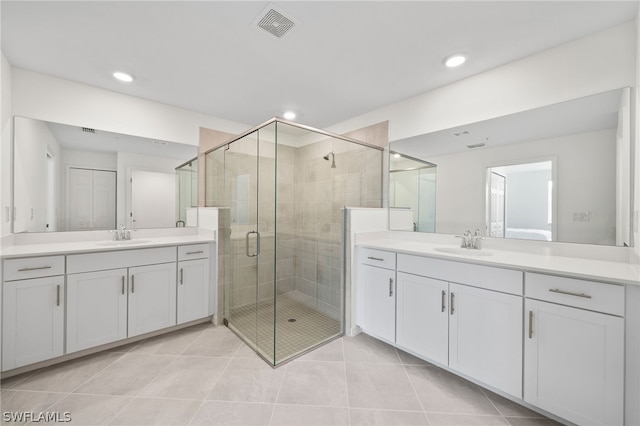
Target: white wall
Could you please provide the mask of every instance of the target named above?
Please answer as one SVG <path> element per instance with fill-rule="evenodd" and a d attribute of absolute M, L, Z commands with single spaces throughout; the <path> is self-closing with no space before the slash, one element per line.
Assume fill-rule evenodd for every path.
<path fill-rule="evenodd" d="M 477 150 L 426 159 L 437 165 L 436 194 L 436 232 L 458 234 L 467 229 L 485 229 L 484 209 L 486 168 L 508 164 L 516 160 L 532 162 L 547 160 L 553 158 L 557 159 L 558 240 L 590 243 L 606 241 L 615 245 L 615 145 L 615 129 L 528 142 L 513 145 Z M 573 213 L 590 211 L 592 215 L 591 222 L 573 222 Z M 575 191 L 570 188 L 585 188 L 585 191 Z"/>
<path fill-rule="evenodd" d="M 0 157 L 0 224 L 0 237 L 10 234 L 11 230 L 10 216 L 11 194 L 11 179 L 12 137 L 12 99 L 11 76 L 11 67 L 3 53 L 1 57 L 0 82 Z"/>
<path fill-rule="evenodd" d="M 466 79 L 373 111 L 332 126 L 326 130 L 339 133 L 389 119 L 389 140 L 394 141 L 456 126 L 484 120 L 624 87 L 635 85 L 635 50 L 636 24 L 632 21 L 612 28 L 527 57 Z"/>

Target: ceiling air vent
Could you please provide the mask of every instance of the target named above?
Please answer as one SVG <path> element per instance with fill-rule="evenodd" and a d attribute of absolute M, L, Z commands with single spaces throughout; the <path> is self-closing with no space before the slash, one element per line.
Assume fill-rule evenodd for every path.
<path fill-rule="evenodd" d="M 82 127 L 82 131 L 88 133 L 95 133 L 95 129 L 92 128 Z"/>
<path fill-rule="evenodd" d="M 263 14 L 262 18 L 259 17 L 258 26 L 279 38 L 283 37 L 295 24 L 292 20 L 286 17 L 272 7 L 268 7 Z"/>

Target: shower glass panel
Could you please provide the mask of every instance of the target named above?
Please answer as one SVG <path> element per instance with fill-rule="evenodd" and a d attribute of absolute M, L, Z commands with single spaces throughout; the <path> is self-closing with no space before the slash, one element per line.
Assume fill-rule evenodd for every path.
<path fill-rule="evenodd" d="M 221 278 L 224 282 L 224 322 L 270 364 L 276 366 L 342 334 L 344 329 L 344 207 L 382 207 L 382 150 L 358 142 L 278 119 L 274 119 L 206 154 L 206 205 L 219 207 L 219 247 Z"/>

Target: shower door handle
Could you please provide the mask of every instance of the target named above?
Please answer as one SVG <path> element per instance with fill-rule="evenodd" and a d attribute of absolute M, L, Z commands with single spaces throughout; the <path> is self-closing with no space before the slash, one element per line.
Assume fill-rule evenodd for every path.
<path fill-rule="evenodd" d="M 245 242 L 246 246 L 245 248 L 247 257 L 255 257 L 259 255 L 260 253 L 260 233 L 256 231 L 249 231 L 248 233 L 247 231 Z M 252 234 L 256 234 L 257 238 L 256 243 L 257 241 L 257 251 L 254 253 L 250 253 L 249 250 L 249 243 L 250 235 Z"/>

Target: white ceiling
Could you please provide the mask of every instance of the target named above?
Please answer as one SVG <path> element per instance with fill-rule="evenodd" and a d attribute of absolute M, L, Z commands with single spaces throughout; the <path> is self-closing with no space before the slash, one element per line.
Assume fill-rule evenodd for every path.
<path fill-rule="evenodd" d="M 255 21 L 270 3 L 263 1 L 42 1 L 1 1 L 2 49 L 9 62 L 14 66 L 204 113 L 253 126 L 292 108 L 299 113 L 296 121 L 322 129 L 353 117 L 635 18 L 638 1 L 500 1 L 496 2 L 474 1 L 377 1 L 371 2 L 339 1 L 276 1 L 272 5 L 296 24 L 290 32 L 280 39 L 257 27 Z M 466 52 L 469 57 L 468 63 L 453 71 L 442 66 L 443 57 L 456 52 Z M 115 70 L 127 70 L 136 76 L 135 82 L 127 85 L 115 81 L 110 75 Z"/>

